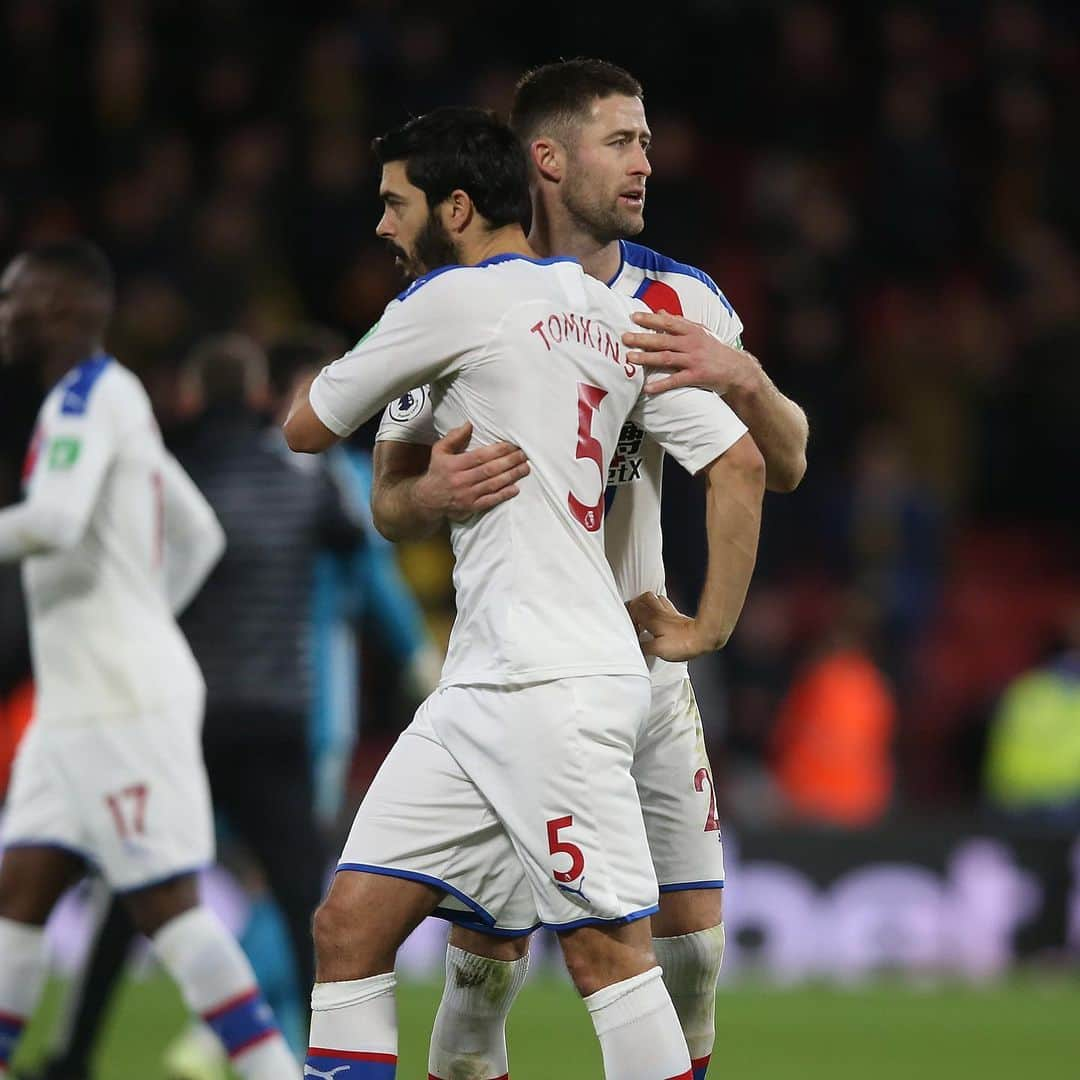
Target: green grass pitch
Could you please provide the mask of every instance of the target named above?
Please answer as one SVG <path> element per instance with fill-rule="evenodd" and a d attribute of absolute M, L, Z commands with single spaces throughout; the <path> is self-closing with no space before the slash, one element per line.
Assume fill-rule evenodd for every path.
<path fill-rule="evenodd" d="M 1016 980 L 984 989 L 879 984 L 847 990 L 825 985 L 787 990 L 740 984 L 721 989 L 717 1011 L 717 1049 L 710 1075 L 727 1080 L 1049 1080 L 1076 1080 L 1080 1075 L 1080 971 L 1070 977 Z M 583 1006 L 563 979 L 539 976 L 527 983 L 509 1022 L 512 1080 L 601 1080 L 599 1051 Z M 184 1019 L 177 994 L 164 978 L 126 983 L 104 1038 L 96 1080 L 167 1080 L 159 1059 L 165 1042 L 182 1028 Z M 403 981 L 399 993 L 401 1032 L 399 1080 L 425 1080 L 426 1042 L 441 987 L 430 982 Z M 56 1006 L 58 988 L 52 987 L 21 1048 L 19 1063 L 36 1061 Z"/>

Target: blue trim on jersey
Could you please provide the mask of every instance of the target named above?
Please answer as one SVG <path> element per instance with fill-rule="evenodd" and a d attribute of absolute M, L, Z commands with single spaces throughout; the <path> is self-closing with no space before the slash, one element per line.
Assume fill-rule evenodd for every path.
<path fill-rule="evenodd" d="M 566 262 L 571 263 L 578 263 L 577 258 L 566 256 L 556 256 L 545 258 L 533 257 L 518 253 L 501 253 L 473 265 L 480 267 L 498 264 L 513 260 L 525 261 L 535 265 L 549 265 Z"/>
<path fill-rule="evenodd" d="M 559 923 L 543 922 L 544 926 L 557 932 L 566 931 L 588 926 L 616 926 L 631 923 L 650 916 L 658 912 L 659 908 L 657 904 L 621 917 L 611 918 L 590 917 L 571 921 L 566 923 Z"/>
<path fill-rule="evenodd" d="M 695 278 L 707 286 L 720 300 L 730 314 L 734 315 L 733 307 L 713 280 L 708 274 L 697 268 L 672 259 L 644 246 L 621 240 L 620 245 L 622 260 L 619 271 L 608 284 L 613 284 L 623 270 L 623 263 L 654 273 L 674 273 Z"/>
<path fill-rule="evenodd" d="M 81 363 L 69 372 L 59 384 L 62 395 L 60 411 L 62 415 L 76 416 L 85 414 L 88 407 L 89 398 L 94 386 L 112 358 L 104 354 L 97 354 Z"/>
<path fill-rule="evenodd" d="M 692 882 L 677 883 L 659 886 L 660 893 L 710 889 L 723 889 L 725 885 L 724 880 L 711 880 Z"/>
<path fill-rule="evenodd" d="M 508 929 L 489 925 L 481 922 L 471 913 L 449 908 L 438 907 L 433 911 L 432 915 L 478 933 L 493 937 L 514 939 L 531 935 L 543 925 L 539 922 L 528 928 L 522 929 Z"/>
<path fill-rule="evenodd" d="M 404 301 L 426 283 L 443 274 L 454 270 L 481 268 L 514 260 L 526 261 L 535 265 L 549 265 L 562 262 L 577 263 L 577 259 L 570 257 L 535 258 L 516 253 L 502 253 L 475 264 L 452 264 L 438 268 L 416 279 L 394 299 Z"/>

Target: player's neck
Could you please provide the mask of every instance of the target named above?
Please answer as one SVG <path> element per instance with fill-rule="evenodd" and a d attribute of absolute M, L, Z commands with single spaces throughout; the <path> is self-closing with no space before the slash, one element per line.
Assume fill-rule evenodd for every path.
<path fill-rule="evenodd" d="M 509 225 L 490 232 L 485 232 L 464 242 L 461 261 L 463 265 L 475 265 L 497 256 L 509 254 L 520 255 L 531 258 L 536 257 L 536 253 L 527 240 L 521 227 L 517 225 Z"/>
<path fill-rule="evenodd" d="M 542 257 L 567 256 L 579 261 L 586 273 L 606 283 L 616 275 L 621 264 L 621 250 L 618 240 L 602 242 L 580 229 L 570 219 L 561 219 L 545 214 L 537 208 L 528 241 Z"/>
<path fill-rule="evenodd" d="M 100 343 L 83 342 L 54 348 L 42 360 L 40 366 L 41 379 L 46 388 L 52 388 L 72 369 L 102 351 Z"/>

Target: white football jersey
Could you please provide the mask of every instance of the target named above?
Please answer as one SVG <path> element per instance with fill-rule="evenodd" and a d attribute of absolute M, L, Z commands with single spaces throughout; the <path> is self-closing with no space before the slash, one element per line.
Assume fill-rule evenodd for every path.
<path fill-rule="evenodd" d="M 399 414 L 430 398 L 432 427 L 437 436 L 470 420 L 474 446 L 507 440 L 523 448 L 533 468 L 515 498 L 451 528 L 458 612 L 443 673 L 444 685 L 521 683 L 582 674 L 646 674 L 642 653 L 603 549 L 606 473 L 624 423 L 631 415 L 689 470 L 696 472 L 726 450 L 746 429 L 719 397 L 693 388 L 655 396 L 642 395 L 643 371 L 626 363 L 620 335 L 633 327 L 629 313 L 642 307 L 587 276 L 575 260 L 502 255 L 473 267 L 447 267 L 420 279 L 388 306 L 380 322 L 353 350 L 321 372 L 309 390 L 313 411 L 332 432 L 346 437 L 390 399 Z M 426 384 L 427 390 L 410 398 L 409 389 Z"/>
<path fill-rule="evenodd" d="M 664 449 L 633 417 L 625 423 L 607 469 L 605 545 L 621 597 L 627 601 L 647 591 L 665 594 L 661 508 Z M 613 291 L 640 300 L 652 310 L 683 316 L 711 329 L 724 343 L 738 348 L 743 324 L 714 282 L 705 272 L 677 262 L 640 245 L 621 240 L 622 259 L 619 270 L 609 284 Z M 429 393 L 423 387 L 411 390 L 388 407 L 382 420 L 376 439 L 430 445 L 436 440 Z M 654 683 L 683 679 L 687 666 L 650 658 L 650 668 Z"/>
<path fill-rule="evenodd" d="M 22 553 L 39 721 L 77 721 L 153 715 L 204 692 L 201 673 L 172 613 L 167 584 L 166 506 L 180 503 L 200 515 L 206 510 L 183 484 L 191 484 L 165 449 L 148 397 L 138 377 L 111 358 L 99 354 L 71 370 L 44 399 L 24 468 L 24 502 L 0 513 L 1 546 L 9 556 Z M 198 580 L 220 553 L 217 547 L 198 570 Z M 39 542 L 41 537 L 67 536 L 62 544 Z"/>

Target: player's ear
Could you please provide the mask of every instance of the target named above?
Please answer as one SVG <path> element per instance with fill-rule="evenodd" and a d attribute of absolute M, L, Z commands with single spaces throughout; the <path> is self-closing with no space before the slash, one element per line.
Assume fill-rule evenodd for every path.
<path fill-rule="evenodd" d="M 564 169 L 565 151 L 561 144 L 553 138 L 542 136 L 532 141 L 529 146 L 529 155 L 533 166 L 543 179 L 554 182 L 559 182 L 563 177 Z"/>
<path fill-rule="evenodd" d="M 469 225 L 475 212 L 475 206 L 470 196 L 463 189 L 456 189 L 449 195 L 440 208 L 443 216 L 443 225 L 449 233 L 460 233 Z"/>

